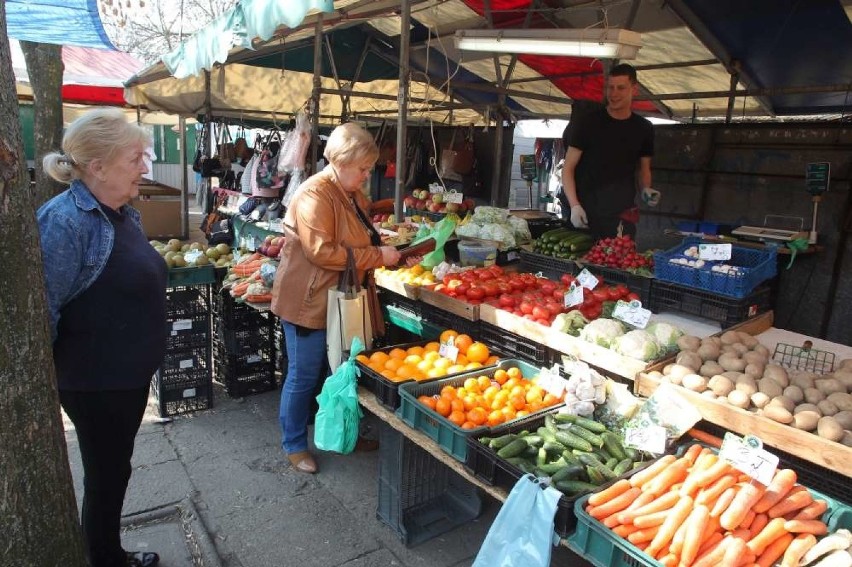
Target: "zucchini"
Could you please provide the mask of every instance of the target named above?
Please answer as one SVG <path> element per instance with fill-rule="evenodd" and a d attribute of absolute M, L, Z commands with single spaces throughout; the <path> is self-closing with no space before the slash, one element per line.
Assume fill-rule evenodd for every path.
<path fill-rule="evenodd" d="M 561 429 L 562 431 L 566 431 L 582 438 L 589 442 L 593 446 L 599 448 L 604 447 L 604 441 L 602 437 L 575 423 L 576 424 L 571 424 L 566 428 Z"/>
<path fill-rule="evenodd" d="M 492 439 L 489 446 L 492 450 L 498 451 L 508 445 L 519 437 L 514 434 L 507 434 L 502 436 Z"/>
<path fill-rule="evenodd" d="M 518 438 L 513 440 L 497 451 L 497 455 L 501 458 L 505 459 L 511 457 L 516 457 L 522 454 L 529 446 L 523 438 Z"/>
<path fill-rule="evenodd" d="M 610 432 L 606 432 L 601 434 L 604 446 L 609 453 L 620 461 L 629 458 L 621 443 L 618 435 Z"/>
<path fill-rule="evenodd" d="M 598 486 L 585 482 L 574 480 L 563 480 L 556 483 L 554 487 L 566 494 L 571 495 L 576 495 L 597 490 Z"/>
<path fill-rule="evenodd" d="M 587 440 L 568 432 L 560 430 L 553 434 L 556 441 L 568 447 L 588 452 L 592 452 L 592 445 Z"/>

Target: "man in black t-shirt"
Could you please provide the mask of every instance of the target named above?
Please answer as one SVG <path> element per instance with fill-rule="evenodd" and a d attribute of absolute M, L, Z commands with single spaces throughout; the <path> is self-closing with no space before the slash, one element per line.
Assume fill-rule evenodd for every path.
<path fill-rule="evenodd" d="M 638 212 L 635 202 L 637 188 L 642 187 L 642 200 L 652 206 L 659 202 L 660 194 L 651 188 L 651 158 L 653 154 L 653 131 L 651 122 L 631 111 L 632 100 L 637 87 L 636 71 L 631 65 L 619 64 L 611 70 L 607 84 L 607 107 L 574 119 L 566 142 L 567 150 L 562 175 L 563 189 L 569 205 L 571 222 L 576 228 L 589 228 L 596 238 L 609 237 L 621 234 L 635 235 Z"/>

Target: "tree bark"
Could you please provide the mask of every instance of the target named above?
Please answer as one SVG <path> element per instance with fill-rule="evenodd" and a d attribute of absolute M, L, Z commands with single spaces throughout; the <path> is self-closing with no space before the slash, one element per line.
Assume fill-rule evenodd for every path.
<path fill-rule="evenodd" d="M 0 267 L 0 408 L 0 552 L 2 563 L 25 567 L 52 565 L 84 567 L 85 563 L 77 510 L 60 412 L 51 351 L 43 272 L 35 214 L 36 200 L 29 187 L 19 122 L 17 98 L 13 81 L 0 81 Z M 13 77 L 6 29 L 5 0 L 0 0 L 0 76 Z"/>
<path fill-rule="evenodd" d="M 20 41 L 27 67 L 34 100 L 35 184 L 36 204 L 40 205 L 62 191 L 64 187 L 44 172 L 41 165 L 44 154 L 60 149 L 63 126 L 63 112 L 61 94 L 64 66 L 62 59 L 62 46 L 24 41 Z"/>

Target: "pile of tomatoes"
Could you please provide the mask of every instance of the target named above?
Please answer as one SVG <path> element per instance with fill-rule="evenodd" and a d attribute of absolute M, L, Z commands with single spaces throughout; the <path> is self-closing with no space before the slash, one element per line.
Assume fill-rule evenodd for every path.
<path fill-rule="evenodd" d="M 635 243 L 630 236 L 605 238 L 597 241 L 591 249 L 586 254 L 583 259 L 593 264 L 633 271 L 653 271 L 653 256 L 649 254 L 641 254 L 637 252 Z"/>
<path fill-rule="evenodd" d="M 443 278 L 442 282 L 435 286 L 434 290 L 454 298 L 474 304 L 480 304 L 490 299 L 501 295 L 539 289 L 540 281 L 549 281 L 529 273 L 505 273 L 501 267 L 494 265 L 489 267 L 472 269 L 461 272 L 448 274 Z M 555 287 L 557 283 L 549 282 Z"/>

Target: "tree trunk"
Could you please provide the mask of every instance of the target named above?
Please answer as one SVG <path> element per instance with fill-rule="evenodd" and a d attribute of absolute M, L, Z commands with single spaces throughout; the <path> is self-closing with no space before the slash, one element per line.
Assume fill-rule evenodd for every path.
<path fill-rule="evenodd" d="M 24 567 L 39 567 L 47 565 L 85 567 L 82 542 L 60 411 L 51 351 L 42 264 L 39 249 L 39 236 L 35 218 L 36 200 L 29 188 L 20 129 L 17 98 L 13 81 L 0 81 L 0 291 L 0 415 L 3 423 L 0 427 L 0 548 L 4 563 Z M 0 0 L 0 76 L 13 77 L 6 29 L 5 0 Z"/>
<path fill-rule="evenodd" d="M 62 60 L 62 46 L 24 41 L 20 41 L 33 91 L 34 103 L 35 179 L 36 204 L 40 205 L 63 190 L 63 186 L 44 173 L 41 163 L 45 154 L 60 149 L 63 126 L 63 114 L 61 91 L 64 68 Z"/>

